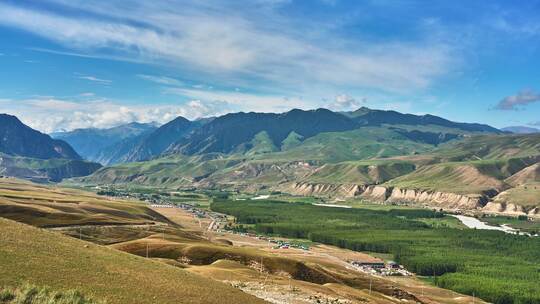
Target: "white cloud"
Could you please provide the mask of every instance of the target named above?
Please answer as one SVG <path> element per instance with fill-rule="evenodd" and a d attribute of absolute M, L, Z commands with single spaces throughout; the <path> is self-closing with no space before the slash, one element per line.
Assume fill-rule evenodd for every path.
<path fill-rule="evenodd" d="M 367 87 L 391 91 L 415 90 L 427 87 L 438 77 L 454 67 L 452 47 L 428 41 L 416 43 L 397 42 L 343 41 L 327 34 L 323 31 L 309 35 L 302 35 L 294 31 L 294 25 L 269 9 L 260 9 L 260 5 L 275 6 L 275 1 L 246 4 L 247 13 L 243 15 L 221 1 L 168 2 L 158 6 L 152 5 L 145 1 L 135 0 L 118 3 L 56 0 L 55 2 L 92 12 L 94 17 L 72 17 L 0 3 L 0 24 L 26 30 L 61 44 L 67 48 L 93 56 L 101 54 L 106 57 L 113 53 L 117 56 L 148 62 L 174 63 L 177 67 L 204 75 L 223 78 L 229 81 L 255 79 L 275 83 L 292 88 L 321 85 Z M 125 6 L 130 7 L 130 14 L 126 17 Z"/>
<path fill-rule="evenodd" d="M 84 101 L 72 101 L 48 97 L 20 100 L 0 99 L 0 112 L 15 115 L 31 127 L 47 133 L 62 130 L 72 130 L 78 128 L 107 128 L 131 122 L 154 122 L 165 123 L 179 116 L 191 119 L 223 114 L 230 111 L 230 105 L 224 102 L 215 101 L 211 102 L 203 102 L 199 100 L 192 100 L 186 103 L 165 105 L 161 104 L 149 105 L 126 105 L 121 103 L 100 99 Z"/>
<path fill-rule="evenodd" d="M 358 109 L 361 105 L 366 103 L 367 99 L 368 98 L 363 98 L 359 101 L 357 100 L 351 96 L 346 94 L 338 94 L 340 95 L 335 96 L 334 101 L 330 104 L 328 106 L 330 109 L 338 111 L 342 111 L 353 110 Z"/>
<path fill-rule="evenodd" d="M 78 76 L 77 78 L 94 82 L 107 85 L 112 83 L 112 81 L 110 80 L 103 79 L 92 76 L 88 76 L 82 75 L 84 76 Z"/>

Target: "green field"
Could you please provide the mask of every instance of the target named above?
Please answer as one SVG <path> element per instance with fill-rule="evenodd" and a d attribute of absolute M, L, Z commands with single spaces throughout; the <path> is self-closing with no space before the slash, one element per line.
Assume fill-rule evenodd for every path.
<path fill-rule="evenodd" d="M 213 210 L 233 215 L 237 218 L 238 223 L 251 225 L 256 232 L 296 238 L 302 238 L 359 251 L 367 251 L 393 255 L 394 259 L 403 264 L 410 270 L 422 276 L 434 276 L 433 280 L 439 286 L 470 295 L 474 294 L 488 301 L 499 304 L 521 304 L 540 303 L 540 291 L 537 284 L 540 280 L 540 239 L 511 235 L 493 231 L 449 228 L 460 226 L 440 213 L 428 210 L 401 209 L 375 210 L 357 208 L 349 209 L 319 207 L 308 204 L 294 204 L 272 201 L 215 201 L 211 206 Z"/>

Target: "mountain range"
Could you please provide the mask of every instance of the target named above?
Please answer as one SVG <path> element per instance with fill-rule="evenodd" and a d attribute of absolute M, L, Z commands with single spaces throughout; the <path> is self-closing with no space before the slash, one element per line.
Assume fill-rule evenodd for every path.
<path fill-rule="evenodd" d="M 510 204 L 521 203 L 521 213 L 537 213 L 540 202 L 535 201 L 539 182 L 540 138 L 537 134 L 513 134 L 482 124 L 453 122 L 437 116 L 404 114 L 394 111 L 375 110 L 364 107 L 352 112 L 334 112 L 327 109 L 305 110 L 296 109 L 283 113 L 232 113 L 217 117 L 191 121 L 180 116 L 164 125 L 133 123 L 108 129 L 83 129 L 52 134 L 56 139 L 31 129 L 12 116 L 2 115 L 2 164 L 6 175 L 43 178 L 58 181 L 66 177 L 84 176 L 69 182 L 92 184 L 137 184 L 180 189 L 187 188 L 226 189 L 251 192 L 275 191 L 293 194 L 348 198 L 362 197 L 372 200 L 411 201 L 423 203 L 506 210 Z M 99 169 L 100 165 L 83 161 L 78 153 L 85 159 L 100 162 L 108 167 Z"/>
<path fill-rule="evenodd" d="M 27 178 L 43 181 L 59 181 L 67 177 L 72 177 L 88 175 L 100 168 L 100 165 L 83 161 L 80 155 L 66 142 L 58 139 L 53 139 L 49 136 L 31 128 L 21 122 L 17 117 L 5 114 L 0 114 L 0 174 L 5 175 Z"/>
<path fill-rule="evenodd" d="M 192 121 L 179 117 L 159 128 L 152 124 L 130 124 L 110 129 L 82 129 L 69 132 L 51 134 L 56 138 L 65 140 L 70 144 L 86 159 L 107 165 L 130 162 L 145 161 L 168 155 L 199 155 L 213 153 L 229 154 L 240 153 L 257 154 L 271 152 L 298 151 L 300 146 L 308 147 L 320 140 L 325 141 L 323 134 L 331 132 L 350 132 L 341 134 L 346 137 L 362 137 L 362 134 L 378 133 L 379 137 L 389 136 L 409 142 L 420 150 L 424 151 L 422 144 L 433 146 L 474 133 L 500 133 L 501 131 L 486 125 L 452 122 L 436 116 L 426 115 L 421 116 L 390 111 L 374 110 L 363 107 L 353 112 L 335 112 L 325 109 L 307 111 L 296 109 L 283 113 L 231 113 L 219 117 Z M 402 147 L 385 147 L 389 150 L 399 150 L 386 154 L 398 155 L 409 148 Z"/>
<path fill-rule="evenodd" d="M 180 118 L 155 130 L 145 142 L 145 154 L 132 149 L 127 155 L 138 155 L 138 157 L 124 157 L 122 162 L 141 161 L 134 163 L 119 164 L 101 169 L 90 176 L 76 180 L 88 184 L 138 184 L 179 189 L 189 188 L 220 189 L 247 192 L 281 192 L 297 195 L 321 196 L 340 199 L 361 198 L 372 200 L 421 203 L 442 207 L 483 209 L 493 212 L 510 212 L 535 215 L 540 213 L 540 202 L 535 199 L 540 192 L 540 176 L 538 172 L 540 157 L 540 137 L 536 134 L 514 135 L 483 124 L 453 122 L 433 115 L 415 115 L 389 111 L 361 108 L 351 112 L 334 112 L 326 109 L 306 110 L 295 109 L 284 113 L 232 113 L 196 123 Z"/>

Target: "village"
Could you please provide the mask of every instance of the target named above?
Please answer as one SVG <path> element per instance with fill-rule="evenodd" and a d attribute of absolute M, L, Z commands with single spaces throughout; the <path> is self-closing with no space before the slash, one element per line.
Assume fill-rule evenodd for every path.
<path fill-rule="evenodd" d="M 412 276 L 413 274 L 405 269 L 403 266 L 393 261 L 386 262 L 382 261 L 374 262 L 350 261 L 349 263 L 355 267 L 355 269 L 359 270 L 365 273 L 373 275 L 388 276 Z"/>
<path fill-rule="evenodd" d="M 200 209 L 189 203 L 181 203 L 177 204 L 165 203 L 157 203 L 157 200 L 152 200 L 151 208 L 179 208 L 191 214 L 196 219 L 210 219 L 211 221 L 206 231 L 211 231 L 219 233 L 226 233 L 268 242 L 268 247 L 277 250 L 281 250 L 296 249 L 304 251 L 310 251 L 310 246 L 305 243 L 271 237 L 243 231 L 236 229 L 231 224 L 231 219 L 226 215 L 219 213 Z M 380 259 L 376 261 L 365 261 L 351 260 L 347 262 L 356 270 L 370 275 L 381 276 L 412 276 L 413 274 L 397 263 L 393 261 L 384 261 Z"/>
<path fill-rule="evenodd" d="M 246 231 L 246 229 L 240 229 L 234 225 L 234 219 L 223 214 L 199 208 L 197 202 L 192 202 L 174 203 L 161 195 L 153 193 L 134 193 L 109 189 L 98 189 L 110 196 L 126 198 L 135 198 L 143 201 L 149 204 L 153 208 L 178 208 L 190 214 L 200 223 L 202 219 L 211 220 L 206 231 L 211 232 L 231 234 L 260 241 L 264 241 L 268 243 L 268 248 L 275 250 L 280 250 L 297 249 L 306 252 L 310 250 L 310 246 L 305 242 L 301 242 L 277 238 L 253 233 Z M 413 273 L 409 272 L 401 265 L 393 261 L 386 261 L 379 259 L 375 261 L 353 260 L 346 261 L 355 270 L 374 276 L 413 276 Z M 260 199 L 258 197 L 253 199 Z"/>
<path fill-rule="evenodd" d="M 153 208 L 179 208 L 192 214 L 194 218 L 200 219 L 205 218 L 209 218 L 211 221 L 207 230 L 222 233 L 236 234 L 244 237 L 248 237 L 268 242 L 268 243 L 273 245 L 271 249 L 288 249 L 292 248 L 309 251 L 309 246 L 301 243 L 269 237 L 252 233 L 244 232 L 236 230 L 231 226 L 229 218 L 223 214 L 215 212 L 203 210 L 187 203 L 183 203 L 175 205 L 173 204 L 154 204 L 149 205 Z"/>

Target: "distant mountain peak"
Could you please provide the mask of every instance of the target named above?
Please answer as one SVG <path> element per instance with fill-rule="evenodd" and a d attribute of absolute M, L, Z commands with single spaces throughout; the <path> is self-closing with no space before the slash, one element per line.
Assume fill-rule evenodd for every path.
<path fill-rule="evenodd" d="M 7 114 L 0 114 L 0 152 L 10 155 L 36 158 L 43 159 L 61 158 L 68 159 L 79 159 L 81 158 L 73 149 L 70 145 L 63 141 L 53 139 L 49 136 L 31 128 L 23 123 L 15 116 Z"/>
<path fill-rule="evenodd" d="M 540 129 L 524 126 L 509 126 L 501 129 L 502 131 L 514 133 L 519 134 L 525 134 L 540 133 Z"/>

